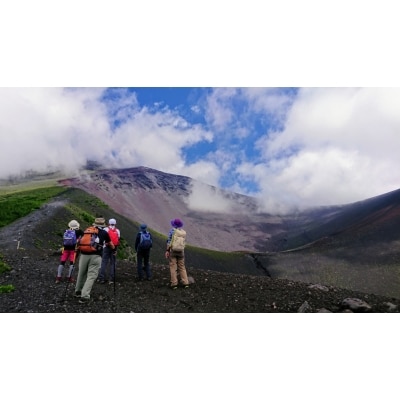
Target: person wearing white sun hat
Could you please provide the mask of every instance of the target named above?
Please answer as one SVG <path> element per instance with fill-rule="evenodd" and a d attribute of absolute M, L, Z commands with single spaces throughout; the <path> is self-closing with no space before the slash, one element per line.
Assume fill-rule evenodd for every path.
<path fill-rule="evenodd" d="M 56 283 L 60 283 L 62 280 L 63 270 L 65 265 L 68 260 L 69 262 L 69 270 L 66 279 L 70 282 L 74 282 L 74 278 L 72 276 L 73 271 L 76 257 L 76 246 L 80 238 L 83 234 L 83 232 L 80 228 L 80 224 L 75 220 L 71 220 L 68 224 L 68 229 L 64 232 L 63 237 L 63 245 L 62 252 L 59 265 L 57 270 Z"/>

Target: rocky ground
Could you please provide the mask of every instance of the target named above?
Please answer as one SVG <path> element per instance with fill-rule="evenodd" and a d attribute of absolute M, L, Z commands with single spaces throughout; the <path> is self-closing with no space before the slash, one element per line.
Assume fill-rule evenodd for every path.
<path fill-rule="evenodd" d="M 28 216 L 0 230 L 0 252 L 3 256 L 3 261 L 13 268 L 0 276 L 0 285 L 13 285 L 16 289 L 9 293 L 0 293 L 0 313 L 77 313 L 81 312 L 102 313 L 284 313 L 311 312 L 400 312 L 400 299 L 389 298 L 337 288 L 291 281 L 194 269 L 187 265 L 187 269 L 192 283 L 188 289 L 180 288 L 174 291 L 169 288 L 169 271 L 167 265 L 153 265 L 154 280 L 136 283 L 135 264 L 119 259 L 115 284 L 94 284 L 91 301 L 87 304 L 81 304 L 73 297 L 74 285 L 65 283 L 55 284 L 55 277 L 60 255 L 56 252 L 38 249 L 37 243 L 38 237 L 45 238 L 49 233 L 44 222 L 46 218 L 51 218 L 52 210 L 61 205 L 54 203 L 47 205 Z"/>

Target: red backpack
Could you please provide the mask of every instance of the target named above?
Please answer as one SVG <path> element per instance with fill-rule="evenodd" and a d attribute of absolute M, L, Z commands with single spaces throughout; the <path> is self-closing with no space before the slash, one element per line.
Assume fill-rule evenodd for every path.
<path fill-rule="evenodd" d="M 115 247 L 119 245 L 119 238 L 117 229 L 108 228 L 108 233 L 111 240 Z"/>

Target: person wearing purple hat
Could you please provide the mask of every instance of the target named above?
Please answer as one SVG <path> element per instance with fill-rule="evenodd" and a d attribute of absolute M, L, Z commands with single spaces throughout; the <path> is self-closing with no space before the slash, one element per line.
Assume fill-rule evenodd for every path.
<path fill-rule="evenodd" d="M 184 288 L 189 288 L 189 283 L 185 266 L 185 257 L 184 252 L 186 240 L 186 231 L 182 229 L 184 223 L 178 218 L 175 219 L 171 220 L 172 229 L 169 231 L 167 241 L 167 248 L 165 256 L 169 260 L 170 274 L 170 287 L 173 289 L 177 289 L 179 281 L 177 280 L 179 275 L 180 282 Z"/>

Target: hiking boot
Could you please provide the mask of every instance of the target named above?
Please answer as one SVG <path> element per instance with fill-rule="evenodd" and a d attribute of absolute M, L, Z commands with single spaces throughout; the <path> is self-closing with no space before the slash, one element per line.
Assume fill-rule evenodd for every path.
<path fill-rule="evenodd" d="M 183 287 L 184 289 L 188 289 L 189 287 L 189 285 L 184 285 Z"/>
<path fill-rule="evenodd" d="M 88 304 L 90 300 L 90 298 L 87 298 L 81 297 L 79 301 L 79 303 L 84 304 Z"/>
<path fill-rule="evenodd" d="M 62 277 L 56 277 L 56 279 L 55 283 L 58 284 L 62 281 Z"/>
<path fill-rule="evenodd" d="M 103 284 L 107 283 L 105 282 L 107 281 L 98 279 L 97 282 L 98 283 Z"/>
<path fill-rule="evenodd" d="M 81 293 L 82 292 L 78 291 L 74 293 L 74 297 L 79 298 L 81 297 Z"/>
<path fill-rule="evenodd" d="M 71 278 L 68 278 L 68 282 L 73 283 L 77 282 L 76 281 L 73 277 L 69 277 Z"/>
<path fill-rule="evenodd" d="M 107 283 L 110 285 L 114 284 L 114 282 L 115 281 L 111 280 Z"/>
<path fill-rule="evenodd" d="M 178 287 L 178 285 L 172 285 L 169 287 L 173 290 L 176 290 Z"/>

